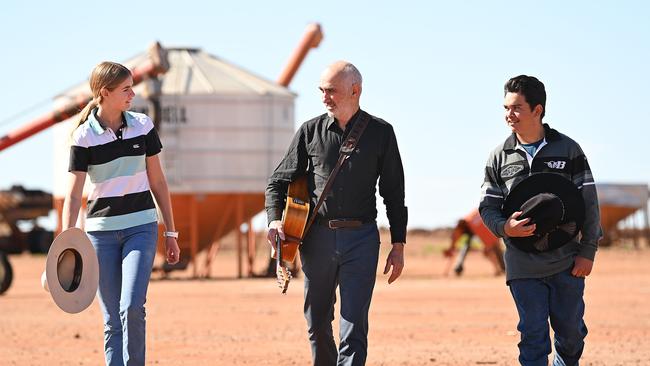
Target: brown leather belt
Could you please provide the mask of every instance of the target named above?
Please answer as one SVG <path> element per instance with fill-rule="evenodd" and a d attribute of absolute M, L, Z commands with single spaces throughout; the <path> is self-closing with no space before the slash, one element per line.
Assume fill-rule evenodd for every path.
<path fill-rule="evenodd" d="M 356 228 L 366 223 L 370 223 L 375 221 L 362 220 L 356 219 L 316 219 L 317 223 L 320 225 L 325 226 L 331 229 L 348 228 Z"/>

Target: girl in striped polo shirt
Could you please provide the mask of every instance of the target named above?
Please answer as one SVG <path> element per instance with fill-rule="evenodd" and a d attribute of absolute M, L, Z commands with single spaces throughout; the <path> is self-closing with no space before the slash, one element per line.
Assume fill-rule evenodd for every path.
<path fill-rule="evenodd" d="M 63 230 L 75 226 L 82 203 L 83 186 L 88 175 L 93 190 L 88 197 L 85 229 L 97 253 L 100 273 L 98 295 L 104 320 L 105 361 L 107 365 L 145 365 L 145 299 L 157 244 L 157 201 L 166 228 L 165 235 L 166 261 L 171 264 L 178 262 L 180 253 L 177 240 L 168 188 L 158 155 L 162 146 L 152 121 L 147 115 L 127 111 L 134 96 L 132 75 L 128 68 L 116 63 L 102 62 L 94 68 L 90 78 L 90 86 L 94 99 L 82 110 L 78 127 L 73 131 L 69 166 L 70 178 L 63 211 L 62 224 Z"/>

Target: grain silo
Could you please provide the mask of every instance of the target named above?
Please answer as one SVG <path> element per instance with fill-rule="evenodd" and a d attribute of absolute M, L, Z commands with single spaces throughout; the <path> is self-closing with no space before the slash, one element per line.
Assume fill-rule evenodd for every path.
<path fill-rule="evenodd" d="M 264 208 L 264 192 L 268 177 L 284 153 L 294 132 L 294 94 L 284 86 L 262 78 L 197 48 L 168 48 L 167 55 L 169 70 L 164 74 L 134 87 L 136 95 L 131 108 L 154 117 L 163 146 L 161 158 L 171 193 L 177 231 L 181 233 L 179 241 L 185 261 L 196 258 L 198 252 L 209 247 L 227 233 L 245 223 Z M 54 205 L 60 215 L 66 187 L 70 132 L 76 125 L 76 116 L 54 126 L 55 150 L 55 164 Z M 81 94 L 90 92 L 85 82 L 59 95 L 55 102 L 62 105 Z M 144 53 L 123 63 L 132 69 L 148 59 Z M 318 36 L 312 38 L 320 41 L 320 27 L 309 26 Z M 241 243 L 238 243 L 240 257 L 238 271 L 241 277 Z M 306 47 L 315 47 L 319 42 L 311 43 Z M 197 266 L 194 261 L 194 274 L 197 275 Z"/>

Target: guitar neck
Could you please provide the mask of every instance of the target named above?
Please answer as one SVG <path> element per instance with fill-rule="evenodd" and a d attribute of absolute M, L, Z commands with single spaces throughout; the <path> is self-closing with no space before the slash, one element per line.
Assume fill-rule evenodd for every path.
<path fill-rule="evenodd" d="M 277 255 L 276 266 L 278 269 L 282 267 L 282 244 L 280 236 L 276 232 L 275 239 L 275 246 Z"/>

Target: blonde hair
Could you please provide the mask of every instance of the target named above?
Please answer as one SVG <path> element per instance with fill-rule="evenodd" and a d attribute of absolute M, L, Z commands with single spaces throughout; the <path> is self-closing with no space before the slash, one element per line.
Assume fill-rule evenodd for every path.
<path fill-rule="evenodd" d="M 84 108 L 80 113 L 80 118 L 77 127 L 85 122 L 88 118 L 92 110 L 98 106 L 102 101 L 101 93 L 102 89 L 113 90 L 128 77 L 132 77 L 130 70 L 121 64 L 112 62 L 104 61 L 96 66 L 92 71 L 89 82 L 93 98 Z"/>

